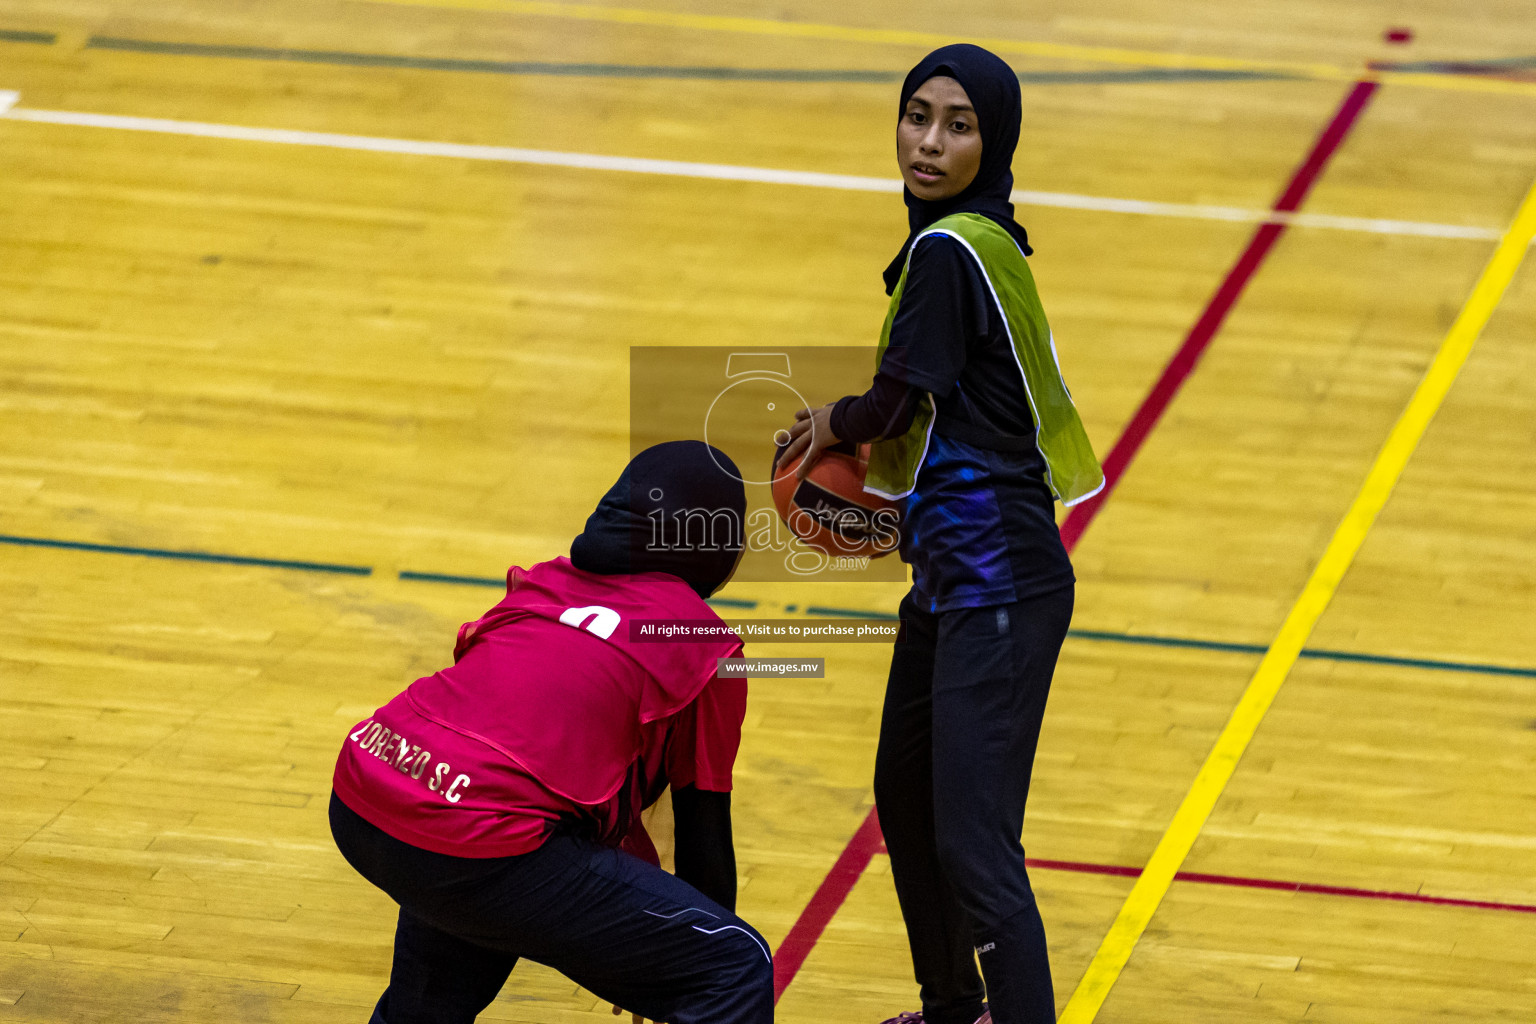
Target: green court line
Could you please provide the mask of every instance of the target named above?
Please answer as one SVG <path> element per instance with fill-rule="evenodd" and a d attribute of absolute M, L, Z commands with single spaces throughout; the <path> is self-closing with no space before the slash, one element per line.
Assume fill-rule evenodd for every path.
<path fill-rule="evenodd" d="M 1307 647 L 1299 656 L 1305 659 L 1348 662 L 1441 671 L 1450 671 L 1536 679 L 1536 669 L 1481 663 L 1402 657 Z M 1267 649 L 1266 645 L 1083 629 L 1069 629 L 1068 636 L 1076 639 L 1124 644 L 1252 655 L 1263 655 Z M 899 616 L 886 612 L 813 605 L 802 608 L 805 615 L 881 620 L 897 620 Z M 457 583 L 484 586 L 504 586 L 505 580 L 499 578 L 458 576 L 402 571 L 399 575 L 402 580 Z M 760 606 L 757 601 L 729 598 L 711 598 L 708 603 L 719 607 L 751 610 Z M 793 612 L 793 605 L 784 610 Z"/>
<path fill-rule="evenodd" d="M 504 587 L 507 582 L 505 578 L 487 577 L 405 571 L 401 571 L 397 574 L 402 581 L 434 582 L 466 585 Z"/>
<path fill-rule="evenodd" d="M 197 551 L 92 543 L 0 534 L 0 544 L 209 563 L 365 576 L 373 574 L 372 567 L 247 556 Z M 1420 669 L 1536 679 L 1536 669 L 1483 663 L 1401 657 L 1307 647 L 1300 653 L 1300 658 Z M 1268 649 L 1263 645 L 1071 628 L 1069 638 L 1122 644 L 1261 655 Z M 499 588 L 506 586 L 505 577 L 489 577 L 399 570 L 399 580 Z M 807 615 L 894 621 L 899 617 L 888 612 L 813 605 L 806 605 L 802 612 Z M 763 603 L 750 599 L 719 597 L 708 599 L 714 607 L 737 610 L 755 610 Z"/>
<path fill-rule="evenodd" d="M 1327 660 L 1444 671 L 1450 671 L 1529 678 L 1536 678 L 1536 669 L 1446 660 L 1413 658 L 1316 648 L 1304 648 L 1299 655 L 1303 659 Z M 1120 643 L 1259 655 L 1268 651 L 1266 645 L 1225 642 L 1149 635 L 1073 629 L 1067 635 L 1081 639 Z"/>
<path fill-rule="evenodd" d="M 1082 639 L 1155 646 L 1224 652 L 1262 655 L 1267 649 L 1264 645 L 1203 640 L 1091 630 L 1069 630 L 1069 635 Z"/>
<path fill-rule="evenodd" d="M 150 40 L 111 36 L 91 36 L 85 48 L 149 54 L 295 62 L 339 66 L 412 69 L 518 75 L 818 83 L 889 83 L 902 81 L 903 71 L 875 69 L 818 69 L 643 65 L 485 60 Z M 1121 70 L 1057 71 L 1019 71 L 1018 80 L 1025 85 L 1080 85 L 1291 80 L 1305 80 L 1308 75 L 1283 69 L 1174 67 L 1151 66 Z M 1483 77 L 1536 69 L 1536 56 L 1463 61 L 1371 62 L 1373 72 Z M 58 41 L 55 32 L 0 29 L 0 41 L 53 45 Z"/>
<path fill-rule="evenodd" d="M 67 541 L 0 534 L 0 543 L 9 545 L 128 555 L 175 560 L 309 571 L 362 576 L 372 575 L 371 567 L 233 555 L 197 551 L 151 548 Z"/>
<path fill-rule="evenodd" d="M 1536 669 L 1432 659 L 1418 659 L 1314 648 L 1306 648 L 1300 653 L 1300 658 L 1353 662 L 1415 668 L 1528 678 L 1536 678 Z"/>
<path fill-rule="evenodd" d="M 1017 76 L 1022 84 L 1134 84 L 1138 83 L 1199 81 L 1204 82 L 1289 80 L 1303 80 L 1300 75 L 1279 71 L 1201 69 L 1193 68 L 1144 68 L 1119 71 L 1080 71 L 1018 72 Z"/>
<path fill-rule="evenodd" d="M 758 602 L 754 600 L 712 597 L 706 600 L 711 606 L 750 610 L 758 607 Z"/>
<path fill-rule="evenodd" d="M 224 45 L 214 45 L 94 36 L 87 42 L 87 48 L 152 54 L 295 62 L 356 67 L 397 68 L 516 75 L 691 79 L 796 82 L 890 82 L 902 80 L 902 72 L 875 70 L 752 68 L 697 66 L 638 65 L 484 60 Z"/>
<path fill-rule="evenodd" d="M 1392 62 L 1378 61 L 1370 63 L 1373 70 L 1409 73 L 1428 73 L 1461 75 L 1498 74 L 1503 72 L 1536 69 L 1536 56 L 1519 56 L 1515 57 L 1460 61 L 1445 61 Z"/>
<path fill-rule="evenodd" d="M 897 70 L 760 68 L 509 61 L 424 57 L 342 51 L 313 50 L 147 40 L 93 35 L 86 48 L 151 54 L 294 62 L 353 67 L 413 69 L 515 75 L 526 75 L 816 83 L 894 83 L 903 80 L 905 72 Z M 1021 72 L 1017 75 L 1024 84 L 1104 84 L 1191 81 L 1284 80 L 1298 76 L 1280 71 L 1159 68 L 1126 70 Z"/>
<path fill-rule="evenodd" d="M 0 41 L 27 43 L 34 43 L 52 45 L 58 40 L 54 33 L 32 31 L 10 30 L 0 29 Z"/>

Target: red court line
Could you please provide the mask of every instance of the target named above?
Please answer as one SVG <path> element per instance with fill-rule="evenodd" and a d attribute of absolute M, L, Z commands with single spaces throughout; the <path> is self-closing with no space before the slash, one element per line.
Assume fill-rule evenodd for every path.
<path fill-rule="evenodd" d="M 1265 222 L 1258 227 L 1248 245 L 1105 460 L 1105 487 L 1094 497 L 1074 507 L 1063 523 L 1061 532 L 1066 549 L 1070 552 L 1110 494 L 1128 465 L 1204 352 L 1246 286 L 1286 227 L 1283 223 Z M 872 808 L 775 953 L 775 1002 L 788 986 L 882 843 L 876 813 Z M 1276 212 L 1296 211 L 1328 162 L 1359 117 L 1377 87 L 1373 81 L 1356 82 L 1272 208 Z"/>
<path fill-rule="evenodd" d="M 827 925 L 835 915 L 877 851 L 884 852 L 884 846 L 876 811 L 872 808 L 774 954 L 774 1002 L 778 1001 L 784 990 L 797 973 Z"/>
<path fill-rule="evenodd" d="M 1286 228 L 1286 224 L 1270 221 L 1258 226 L 1246 247 L 1146 397 L 1103 462 L 1105 485 L 1097 495 L 1071 508 L 1060 530 L 1070 552 L 1105 502 L 1226 319 L 1245 288 Z M 1357 81 L 1273 207 L 1274 212 L 1296 212 L 1332 156 L 1360 116 L 1378 85 L 1373 81 Z"/>
<path fill-rule="evenodd" d="M 1345 897 L 1406 902 L 1529 913 L 1536 913 L 1536 905 L 1429 896 L 1423 894 L 1327 885 L 1186 872 L 1178 872 L 1175 880 L 1207 884 L 1225 885 Z"/>
<path fill-rule="evenodd" d="M 1175 881 L 1276 891 L 1536 914 L 1536 905 L 1432 896 L 1424 894 L 1182 871 L 1176 874 Z M 827 922 L 834 916 L 875 853 L 887 853 L 872 811 L 812 899 L 811 906 L 820 906 Z M 819 933 L 807 942 L 805 934 L 797 935 L 796 930 L 808 931 L 817 919 L 803 913 L 775 956 L 775 1002 L 803 963 Z M 1137 867 L 1027 857 L 1027 865 L 1034 869 L 1138 878 L 1143 870 Z M 787 947 L 797 951 L 792 963 L 785 953 Z"/>
<path fill-rule="evenodd" d="M 1090 863 L 1033 858 L 1026 858 L 1027 867 L 1070 872 L 1110 875 L 1135 878 L 1140 876 L 1142 868 L 1114 865 L 1103 865 Z"/>
<path fill-rule="evenodd" d="M 1423 894 L 1224 875 L 1179 871 L 1175 877 L 1176 881 L 1354 898 L 1417 903 L 1529 913 L 1536 913 L 1536 905 L 1431 896 Z M 1141 869 L 1135 867 L 1028 858 L 1029 867 L 1049 870 L 1110 875 L 1135 878 L 1141 874 Z"/>

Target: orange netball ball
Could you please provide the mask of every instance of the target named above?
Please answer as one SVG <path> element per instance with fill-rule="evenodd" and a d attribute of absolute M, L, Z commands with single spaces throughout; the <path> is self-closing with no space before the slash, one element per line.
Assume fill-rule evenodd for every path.
<path fill-rule="evenodd" d="M 803 455 L 781 464 L 776 453 L 772 483 L 772 493 L 777 511 L 792 533 L 808 545 L 833 556 L 882 557 L 899 547 L 901 519 L 899 504 L 864 490 L 870 446 L 841 443 L 825 449 L 804 480 L 797 480 L 795 473 Z"/>

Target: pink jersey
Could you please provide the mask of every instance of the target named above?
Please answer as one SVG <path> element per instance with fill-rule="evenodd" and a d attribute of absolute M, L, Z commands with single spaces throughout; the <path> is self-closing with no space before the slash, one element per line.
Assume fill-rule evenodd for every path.
<path fill-rule="evenodd" d="M 637 815 L 669 785 L 728 792 L 745 709 L 745 680 L 714 678 L 717 658 L 739 655 L 742 642 L 720 624 L 720 635 L 702 642 L 653 642 L 631 634 L 631 624 L 647 621 L 719 621 L 713 610 L 682 581 L 662 573 L 610 576 L 582 572 L 562 558 L 509 572 L 507 596 L 480 619 L 461 627 L 453 666 L 418 680 L 349 733 L 337 763 L 333 789 L 347 806 L 398 839 L 435 852 L 468 857 L 509 856 L 535 850 L 562 819 L 605 843 L 643 853 L 650 847 Z"/>

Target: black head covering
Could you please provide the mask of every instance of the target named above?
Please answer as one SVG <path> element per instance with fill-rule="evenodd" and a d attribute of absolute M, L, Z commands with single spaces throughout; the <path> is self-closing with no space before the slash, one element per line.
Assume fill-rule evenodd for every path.
<path fill-rule="evenodd" d="M 672 441 L 653 446 L 636 455 L 602 499 L 571 546 L 571 561 L 577 569 L 607 575 L 662 571 L 681 578 L 701 597 L 708 597 L 731 576 L 743 546 L 746 495 L 738 470 L 725 453 L 701 441 Z"/>
<path fill-rule="evenodd" d="M 943 201 L 923 201 L 904 187 L 904 200 L 909 212 L 909 237 L 884 273 L 887 295 L 895 289 L 912 243 L 919 233 L 943 217 L 957 212 L 974 212 L 990 218 L 1009 231 L 1026 256 L 1032 253 L 1025 230 L 1013 219 L 1011 164 L 1019 138 L 1021 118 L 1021 91 L 1016 73 L 999 56 L 972 44 L 952 44 L 931 52 L 908 73 L 901 89 L 898 117 L 903 117 L 910 97 L 928 80 L 938 76 L 953 77 L 965 90 L 977 115 L 982 141 L 981 165 L 974 180 L 960 194 Z"/>

